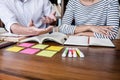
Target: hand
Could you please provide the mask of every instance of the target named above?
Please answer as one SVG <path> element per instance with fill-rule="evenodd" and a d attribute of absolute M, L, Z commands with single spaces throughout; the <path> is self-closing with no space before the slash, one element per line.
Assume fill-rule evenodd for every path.
<path fill-rule="evenodd" d="M 104 35 L 109 36 L 109 34 L 111 31 L 112 27 L 108 26 L 91 26 L 93 27 L 89 26 L 92 27 L 89 29 L 93 32 L 99 33 Z"/>
<path fill-rule="evenodd" d="M 82 33 L 77 33 L 74 35 L 79 36 L 87 36 L 91 37 L 94 36 L 93 32 L 80 32 Z"/>
<path fill-rule="evenodd" d="M 53 30 L 53 26 L 49 26 L 48 28 L 42 29 L 36 28 L 34 25 L 33 20 L 31 20 L 28 26 L 29 26 L 28 29 L 29 33 L 31 36 L 35 35 L 39 35 L 47 33 L 52 31 Z"/>
<path fill-rule="evenodd" d="M 42 22 L 46 24 L 49 24 L 55 21 L 56 21 L 56 17 L 55 16 L 56 12 L 52 12 L 49 16 L 46 16 L 42 18 Z"/>

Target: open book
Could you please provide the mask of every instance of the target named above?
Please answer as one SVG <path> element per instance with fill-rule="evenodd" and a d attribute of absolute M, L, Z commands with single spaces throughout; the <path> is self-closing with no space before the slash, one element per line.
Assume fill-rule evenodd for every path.
<path fill-rule="evenodd" d="M 69 37 L 64 44 L 67 45 L 75 45 L 88 46 L 102 46 L 111 47 L 115 47 L 115 46 L 110 39 L 104 39 L 92 37 L 82 36 L 69 36 Z"/>
<path fill-rule="evenodd" d="M 62 33 L 56 32 L 54 32 L 50 34 L 45 34 L 37 36 L 29 37 L 20 41 L 21 42 L 34 41 L 38 42 L 39 43 L 43 43 L 45 41 L 49 41 L 47 40 L 52 41 L 62 44 L 64 44 L 65 40 L 67 39 L 67 35 L 66 35 Z"/>
<path fill-rule="evenodd" d="M 3 32 L 5 33 L 1 33 L 0 36 L 0 41 L 11 42 L 18 42 L 23 39 L 24 39 L 29 35 L 19 35 L 7 32 Z"/>

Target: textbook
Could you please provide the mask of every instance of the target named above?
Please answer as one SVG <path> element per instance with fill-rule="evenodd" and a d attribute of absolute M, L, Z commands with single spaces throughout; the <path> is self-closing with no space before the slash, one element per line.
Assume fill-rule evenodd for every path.
<path fill-rule="evenodd" d="M 52 41 L 56 42 L 60 44 L 64 44 L 65 40 L 67 39 L 67 35 L 64 34 L 59 32 L 54 32 L 50 34 L 49 33 L 40 35 L 38 36 L 29 37 L 22 40 L 19 42 L 26 42 L 31 41 L 35 41 L 39 43 L 43 43 L 45 41 Z"/>
<path fill-rule="evenodd" d="M 65 41 L 64 45 L 73 45 L 86 46 L 100 46 L 111 47 L 115 47 L 115 46 L 110 39 L 103 38 L 105 39 L 101 38 L 103 39 L 99 38 L 92 37 L 82 36 L 69 36 L 69 38 Z"/>
<path fill-rule="evenodd" d="M 0 34 L 0 41 L 11 42 L 18 42 L 23 39 L 27 38 L 28 35 L 19 35 L 7 32 Z"/>

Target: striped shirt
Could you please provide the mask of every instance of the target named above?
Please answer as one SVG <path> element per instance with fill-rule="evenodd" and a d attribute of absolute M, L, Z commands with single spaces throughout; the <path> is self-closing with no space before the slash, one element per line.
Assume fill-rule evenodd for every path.
<path fill-rule="evenodd" d="M 41 28 L 45 28 L 46 26 L 46 25 L 42 23 L 43 22 L 39 20 L 44 16 L 49 16 L 50 12 L 51 14 L 52 9 L 51 2 L 50 4 L 49 0 L 0 0 L 0 17 L 3 22 L 4 22 L 6 28 L 10 33 L 10 26 L 15 23 L 18 23 L 22 25 L 27 27 L 29 22 L 30 22 L 31 18 L 32 19 L 36 27 Z"/>
<path fill-rule="evenodd" d="M 88 6 L 86 6 L 81 3 L 80 4 L 80 0 L 69 0 L 68 4 L 67 4 L 65 13 L 62 20 L 62 24 L 59 28 L 59 31 L 66 34 L 74 34 L 75 29 L 77 26 L 84 25 L 94 25 L 99 27 L 100 26 L 111 26 L 113 27 L 112 31 L 113 32 L 108 34 L 111 36 L 106 37 L 106 36 L 99 33 L 94 32 L 94 36 L 98 38 L 106 38 L 115 39 L 118 32 L 119 20 L 119 5 L 117 0 L 101 0 L 98 2 L 92 5 Z M 75 25 L 71 25 L 73 18 L 75 21 Z"/>

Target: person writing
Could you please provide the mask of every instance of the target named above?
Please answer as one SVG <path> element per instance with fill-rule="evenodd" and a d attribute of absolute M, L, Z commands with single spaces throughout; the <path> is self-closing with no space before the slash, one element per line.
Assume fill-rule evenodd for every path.
<path fill-rule="evenodd" d="M 55 12 L 52 11 L 52 7 L 50 1 L 48 0 L 1 0 L 0 3 L 0 18 L 3 22 L 5 24 L 5 28 L 8 29 L 6 30 L 12 33 L 18 34 L 33 35 L 38 35 L 46 33 L 51 32 L 53 28 L 53 26 L 49 25 L 51 23 L 55 21 L 56 21 Z"/>
<path fill-rule="evenodd" d="M 67 4 L 65 13 L 62 20 L 62 24 L 59 28 L 59 31 L 63 33 L 68 34 L 84 36 L 93 36 L 99 38 L 104 38 L 115 39 L 117 34 L 118 34 L 119 18 L 119 5 L 117 0 L 69 0 L 68 4 Z M 74 19 L 75 25 L 71 25 L 71 24 Z"/>

